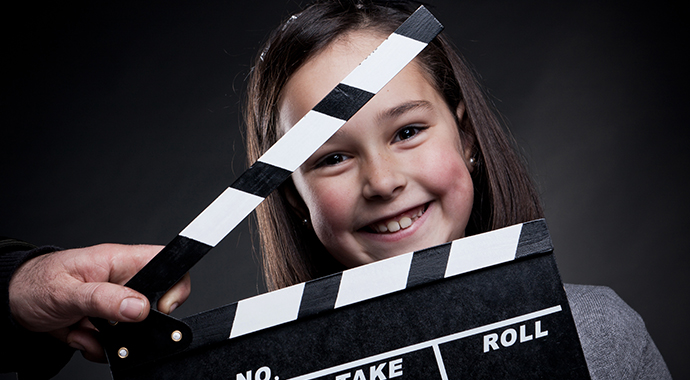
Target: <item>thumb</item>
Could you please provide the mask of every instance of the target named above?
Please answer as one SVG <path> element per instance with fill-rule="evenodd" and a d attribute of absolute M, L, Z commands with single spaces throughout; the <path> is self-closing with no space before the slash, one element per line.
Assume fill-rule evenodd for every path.
<path fill-rule="evenodd" d="M 72 306 L 78 309 L 80 314 L 93 317 L 99 317 L 109 320 L 125 322 L 137 322 L 146 318 L 149 312 L 150 307 L 148 299 L 141 294 L 131 289 L 121 285 L 104 282 L 98 282 L 94 283 L 81 283 L 75 293 L 75 298 Z"/>

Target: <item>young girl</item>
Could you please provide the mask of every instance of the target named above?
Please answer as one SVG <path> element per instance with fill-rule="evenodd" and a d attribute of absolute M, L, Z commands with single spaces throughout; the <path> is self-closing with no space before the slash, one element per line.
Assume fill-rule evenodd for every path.
<path fill-rule="evenodd" d="M 355 266 L 544 216 L 538 196 L 517 153 L 466 65 L 441 34 L 291 176 L 293 177 L 257 209 L 258 229 L 260 233 L 266 281 L 270 290 L 280 288 Z M 292 17 L 269 37 L 252 71 L 248 83 L 246 115 L 248 161 L 253 163 L 410 15 L 418 5 L 405 2 L 349 1 L 318 1 Z M 566 289 L 592 378 L 669 378 L 668 370 L 638 315 L 608 289 L 568 285 Z"/>

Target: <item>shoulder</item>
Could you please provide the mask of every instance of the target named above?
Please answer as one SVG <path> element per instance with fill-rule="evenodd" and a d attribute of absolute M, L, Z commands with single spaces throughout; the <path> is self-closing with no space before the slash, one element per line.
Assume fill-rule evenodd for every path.
<path fill-rule="evenodd" d="M 611 329 L 625 328 L 627 330 L 631 327 L 636 327 L 630 332 L 635 333 L 645 329 L 643 319 L 629 306 L 610 288 L 601 286 L 581 285 L 566 284 L 564 285 L 575 322 L 587 325 L 594 324 L 592 327 Z M 604 326 L 600 324 L 604 321 L 608 322 Z"/>
<path fill-rule="evenodd" d="M 566 284 L 565 289 L 586 360 L 593 379 L 671 379 L 666 366 L 662 358 L 647 331 L 644 322 L 638 313 L 625 303 L 613 290 L 608 287 Z"/>

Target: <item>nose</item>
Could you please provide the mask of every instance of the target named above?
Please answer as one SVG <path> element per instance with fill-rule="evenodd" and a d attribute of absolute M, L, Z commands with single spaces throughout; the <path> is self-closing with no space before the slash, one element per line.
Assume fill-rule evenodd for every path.
<path fill-rule="evenodd" d="M 399 164 L 392 158 L 385 155 L 378 155 L 367 160 L 364 167 L 362 168 L 364 181 L 362 193 L 365 198 L 371 200 L 389 200 L 395 198 L 405 187 L 407 180 Z"/>

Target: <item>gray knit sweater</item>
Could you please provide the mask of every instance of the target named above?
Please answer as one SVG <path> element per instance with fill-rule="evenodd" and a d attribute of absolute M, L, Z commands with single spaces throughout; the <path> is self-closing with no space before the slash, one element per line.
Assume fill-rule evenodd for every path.
<path fill-rule="evenodd" d="M 671 379 L 667 366 L 647 331 L 642 318 L 613 291 L 607 287 L 565 284 L 566 292 L 590 374 L 593 380 L 608 379 Z"/>

